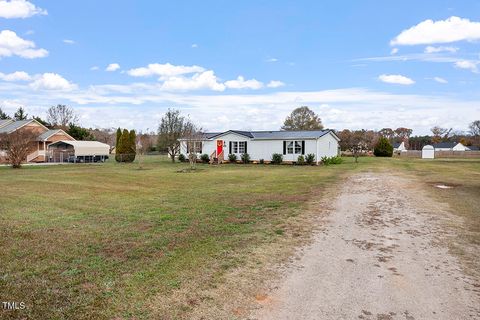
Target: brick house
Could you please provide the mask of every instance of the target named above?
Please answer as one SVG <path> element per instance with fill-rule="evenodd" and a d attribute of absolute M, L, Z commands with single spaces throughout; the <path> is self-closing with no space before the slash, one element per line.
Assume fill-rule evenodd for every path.
<path fill-rule="evenodd" d="M 49 129 L 34 119 L 14 121 L 16 120 L 6 119 L 8 120 L 0 120 L 0 134 L 10 134 L 18 130 L 29 130 L 36 138 L 31 141 L 30 153 L 25 160 L 25 162 L 46 162 L 46 151 L 49 144 L 59 141 L 72 141 L 76 140 L 61 129 Z M 6 152 L 0 149 L 0 163 L 6 163 Z"/>

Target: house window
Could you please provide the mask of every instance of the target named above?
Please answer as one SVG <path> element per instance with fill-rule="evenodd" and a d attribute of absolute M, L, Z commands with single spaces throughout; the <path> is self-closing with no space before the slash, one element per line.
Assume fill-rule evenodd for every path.
<path fill-rule="evenodd" d="M 300 154 L 302 151 L 302 146 L 301 141 L 295 141 L 295 154 Z"/>
<path fill-rule="evenodd" d="M 187 153 L 193 152 L 196 153 L 202 153 L 202 142 L 200 141 L 197 141 L 193 142 L 187 142 Z"/>
<path fill-rule="evenodd" d="M 287 141 L 287 154 L 292 154 L 294 153 L 294 149 L 293 144 L 294 146 L 294 141 Z"/>
<path fill-rule="evenodd" d="M 245 153 L 245 141 L 242 141 L 238 142 L 238 153 L 243 154 Z"/>
<path fill-rule="evenodd" d="M 289 154 L 301 154 L 302 152 L 302 141 L 286 141 L 286 153 Z"/>
<path fill-rule="evenodd" d="M 241 154 L 245 153 L 245 149 L 246 143 L 245 141 L 231 141 L 231 153 L 234 154 Z"/>

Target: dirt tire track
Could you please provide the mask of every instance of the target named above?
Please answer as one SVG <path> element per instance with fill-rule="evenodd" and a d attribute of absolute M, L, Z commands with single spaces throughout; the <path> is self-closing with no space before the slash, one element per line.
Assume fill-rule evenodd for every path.
<path fill-rule="evenodd" d="M 333 208 L 324 230 L 316 235 L 314 242 L 303 250 L 303 256 L 285 271 L 282 280 L 271 286 L 276 288 L 265 301 L 259 302 L 259 306 L 252 318 L 257 319 L 475 319 L 480 319 L 480 295 L 476 287 L 479 283 L 478 279 L 473 279 L 462 272 L 459 263 L 439 241 L 450 236 L 438 220 L 445 219 L 457 219 L 447 212 L 445 206 L 432 200 L 413 183 L 405 178 L 383 173 L 364 173 L 348 178 L 338 196 L 333 200 Z"/>

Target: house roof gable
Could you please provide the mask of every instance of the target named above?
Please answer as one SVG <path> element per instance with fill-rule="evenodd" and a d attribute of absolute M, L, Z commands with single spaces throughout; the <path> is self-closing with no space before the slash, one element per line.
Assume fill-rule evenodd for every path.
<path fill-rule="evenodd" d="M 52 136 L 56 134 L 61 133 L 67 136 L 73 140 L 76 140 L 63 130 L 61 129 L 52 129 L 54 130 L 49 130 L 45 132 L 38 136 L 37 140 L 40 141 L 45 141 Z"/>
<path fill-rule="evenodd" d="M 23 127 L 24 126 L 29 124 L 33 122 L 44 128 L 45 130 L 49 130 L 46 127 L 36 120 L 34 119 L 30 119 L 26 120 L 20 120 L 14 121 L 2 127 L 0 127 L 0 133 L 10 133 L 15 131 Z"/>

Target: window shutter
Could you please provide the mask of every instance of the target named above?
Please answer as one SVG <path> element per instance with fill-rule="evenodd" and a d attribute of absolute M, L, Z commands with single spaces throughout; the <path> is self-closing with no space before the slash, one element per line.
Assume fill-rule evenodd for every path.
<path fill-rule="evenodd" d="M 283 155 L 286 155 L 286 141 L 283 141 Z"/>
<path fill-rule="evenodd" d="M 200 143 L 200 154 L 202 154 L 203 148 L 203 142 L 197 142 Z"/>
<path fill-rule="evenodd" d="M 232 154 L 232 141 L 229 141 L 229 154 Z"/>
<path fill-rule="evenodd" d="M 304 155 L 305 153 L 305 142 L 303 139 L 301 146 L 302 146 L 302 150 L 301 154 Z"/>
<path fill-rule="evenodd" d="M 190 143 L 186 142 L 186 152 L 188 155 L 189 151 L 189 144 Z"/>
<path fill-rule="evenodd" d="M 245 141 L 245 153 L 247 153 L 247 141 Z"/>

